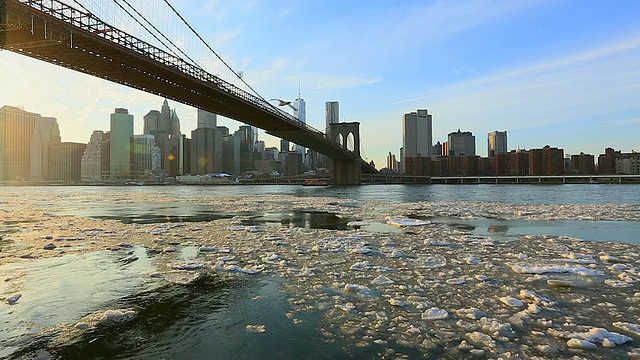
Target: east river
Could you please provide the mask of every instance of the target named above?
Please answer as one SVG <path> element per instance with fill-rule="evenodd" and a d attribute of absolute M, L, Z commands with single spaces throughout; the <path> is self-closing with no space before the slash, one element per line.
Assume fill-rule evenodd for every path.
<path fill-rule="evenodd" d="M 378 358 L 477 359 L 580 358 L 593 359 L 640 358 L 640 185 L 375 185 L 354 187 L 252 186 L 131 186 L 0 187 L 0 359 L 311 359 Z"/>

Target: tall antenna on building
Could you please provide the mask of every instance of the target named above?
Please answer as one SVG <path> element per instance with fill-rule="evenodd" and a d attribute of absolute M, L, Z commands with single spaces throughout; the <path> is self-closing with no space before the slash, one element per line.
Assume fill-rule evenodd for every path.
<path fill-rule="evenodd" d="M 299 76 L 299 86 L 298 99 L 301 99 L 301 80 Z"/>

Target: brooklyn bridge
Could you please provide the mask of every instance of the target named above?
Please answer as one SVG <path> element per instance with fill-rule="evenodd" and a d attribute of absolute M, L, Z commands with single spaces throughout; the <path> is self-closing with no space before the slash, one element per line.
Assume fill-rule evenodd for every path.
<path fill-rule="evenodd" d="M 172 6 L 166 1 L 153 2 L 153 6 L 167 6 L 190 29 L 217 58 L 217 62 L 224 64 L 231 76 L 224 79 L 207 71 L 204 66 L 193 60 L 189 53 L 176 46 L 179 41 L 166 35 L 150 22 L 126 0 L 114 0 L 118 13 L 108 22 L 99 17 L 100 9 L 91 9 L 80 1 L 40 0 L 0 0 L 0 48 L 53 64 L 157 95 L 263 129 L 269 134 L 295 143 L 325 155 L 331 159 L 330 179 L 333 184 L 361 184 L 361 174 L 376 172 L 360 156 L 359 123 L 344 123 L 332 124 L 326 134 L 306 124 L 272 104 L 259 94 L 219 57 Z M 120 16 L 136 23 L 144 34 L 135 34 L 119 29 L 115 24 Z M 150 34 L 155 41 L 142 40 Z"/>

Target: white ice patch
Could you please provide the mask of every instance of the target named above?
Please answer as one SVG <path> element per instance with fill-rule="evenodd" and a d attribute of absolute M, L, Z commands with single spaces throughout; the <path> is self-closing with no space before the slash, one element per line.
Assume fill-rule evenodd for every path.
<path fill-rule="evenodd" d="M 449 315 L 447 311 L 439 308 L 437 307 L 432 307 L 422 313 L 421 318 L 424 320 L 437 320 L 448 319 Z"/>
<path fill-rule="evenodd" d="M 573 338 L 567 341 L 567 346 L 571 348 L 582 349 L 588 350 L 589 349 L 596 349 L 597 345 L 589 341 L 581 339 Z"/>
<path fill-rule="evenodd" d="M 506 263 L 514 271 L 520 273 L 536 274 L 553 273 L 567 273 L 585 276 L 597 276 L 605 274 L 601 271 L 587 267 L 571 264 L 535 263 Z"/>
<path fill-rule="evenodd" d="M 376 285 L 386 285 L 393 284 L 394 282 L 394 281 L 382 275 L 380 275 L 371 281 L 371 284 Z"/>
<path fill-rule="evenodd" d="M 496 348 L 496 342 L 488 335 L 481 332 L 476 331 L 465 335 L 465 339 L 470 343 L 477 347 L 481 347 Z"/>
<path fill-rule="evenodd" d="M 400 227 L 415 226 L 422 226 L 432 224 L 430 223 L 432 222 L 423 220 L 407 218 L 390 218 L 386 220 L 389 225 L 391 225 Z"/>
<path fill-rule="evenodd" d="M 266 326 L 264 325 L 255 325 L 250 324 L 246 325 L 246 331 L 249 332 L 258 333 L 262 333 L 266 332 Z"/>
<path fill-rule="evenodd" d="M 425 244 L 427 244 L 433 246 L 447 246 L 451 245 L 451 243 L 447 241 L 439 241 L 432 239 L 427 239 L 429 240 L 425 240 Z"/>
<path fill-rule="evenodd" d="M 524 308 L 524 302 L 520 300 L 513 297 L 507 296 L 499 298 L 500 301 L 508 306 L 520 309 Z"/>
<path fill-rule="evenodd" d="M 412 261 L 414 262 L 416 268 L 434 269 L 443 267 L 447 264 L 447 260 L 444 256 L 440 255 L 435 255 L 433 256 L 420 257 Z"/>
<path fill-rule="evenodd" d="M 574 341 L 576 345 L 585 341 L 596 344 L 599 343 L 608 347 L 624 344 L 624 343 L 633 341 L 633 338 L 613 332 L 609 332 L 609 331 L 603 328 L 593 327 L 589 331 L 581 333 L 571 333 L 566 336 L 572 340 L 577 340 L 580 342 Z M 568 341 L 567 345 L 572 347 Z"/>
<path fill-rule="evenodd" d="M 636 336 L 640 336 L 640 325 L 638 324 L 631 323 L 625 322 L 614 322 L 612 325 L 617 328 L 623 330 L 624 330 L 635 335 Z"/>

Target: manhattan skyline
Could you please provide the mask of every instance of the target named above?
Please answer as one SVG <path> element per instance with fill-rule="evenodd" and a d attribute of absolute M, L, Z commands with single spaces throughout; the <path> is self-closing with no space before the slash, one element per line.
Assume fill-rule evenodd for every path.
<path fill-rule="evenodd" d="M 226 1 L 197 2 L 184 1 L 174 4 L 186 19 L 235 70 L 243 72 L 246 81 L 265 98 L 295 99 L 301 82 L 301 96 L 306 102 L 306 122 L 320 131 L 325 127 L 325 101 L 339 101 L 341 121 L 359 121 L 366 157 L 383 168 L 388 151 L 397 155 L 402 143 L 402 115 L 418 108 L 428 109 L 433 116 L 433 142 L 445 141 L 447 134 L 458 128 L 473 132 L 481 145 L 492 130 L 509 131 L 509 148 L 537 148 L 547 145 L 563 147 L 567 154 L 585 153 L 600 154 L 608 145 L 624 151 L 638 150 L 637 135 L 631 129 L 640 125 L 640 32 L 636 24 L 640 14 L 640 3 L 632 1 L 528 1 L 392 2 L 381 4 L 358 2 L 340 3 L 282 2 L 277 5 L 259 1 L 242 4 Z M 0 83 L 12 85 L 0 87 L 1 105 L 23 106 L 26 110 L 58 118 L 63 140 L 87 143 L 94 129 L 108 130 L 109 114 L 117 107 L 127 108 L 136 117 L 134 133 L 142 133 L 143 117 L 149 109 L 155 108 L 162 98 L 5 51 L 0 51 Z M 196 129 L 196 110 L 173 101 L 185 129 Z M 268 146 L 278 146 L 278 139 L 260 133 Z M 219 117 L 220 125 L 235 128 L 239 124 Z M 478 154 L 486 157 L 486 147 L 477 145 Z"/>

